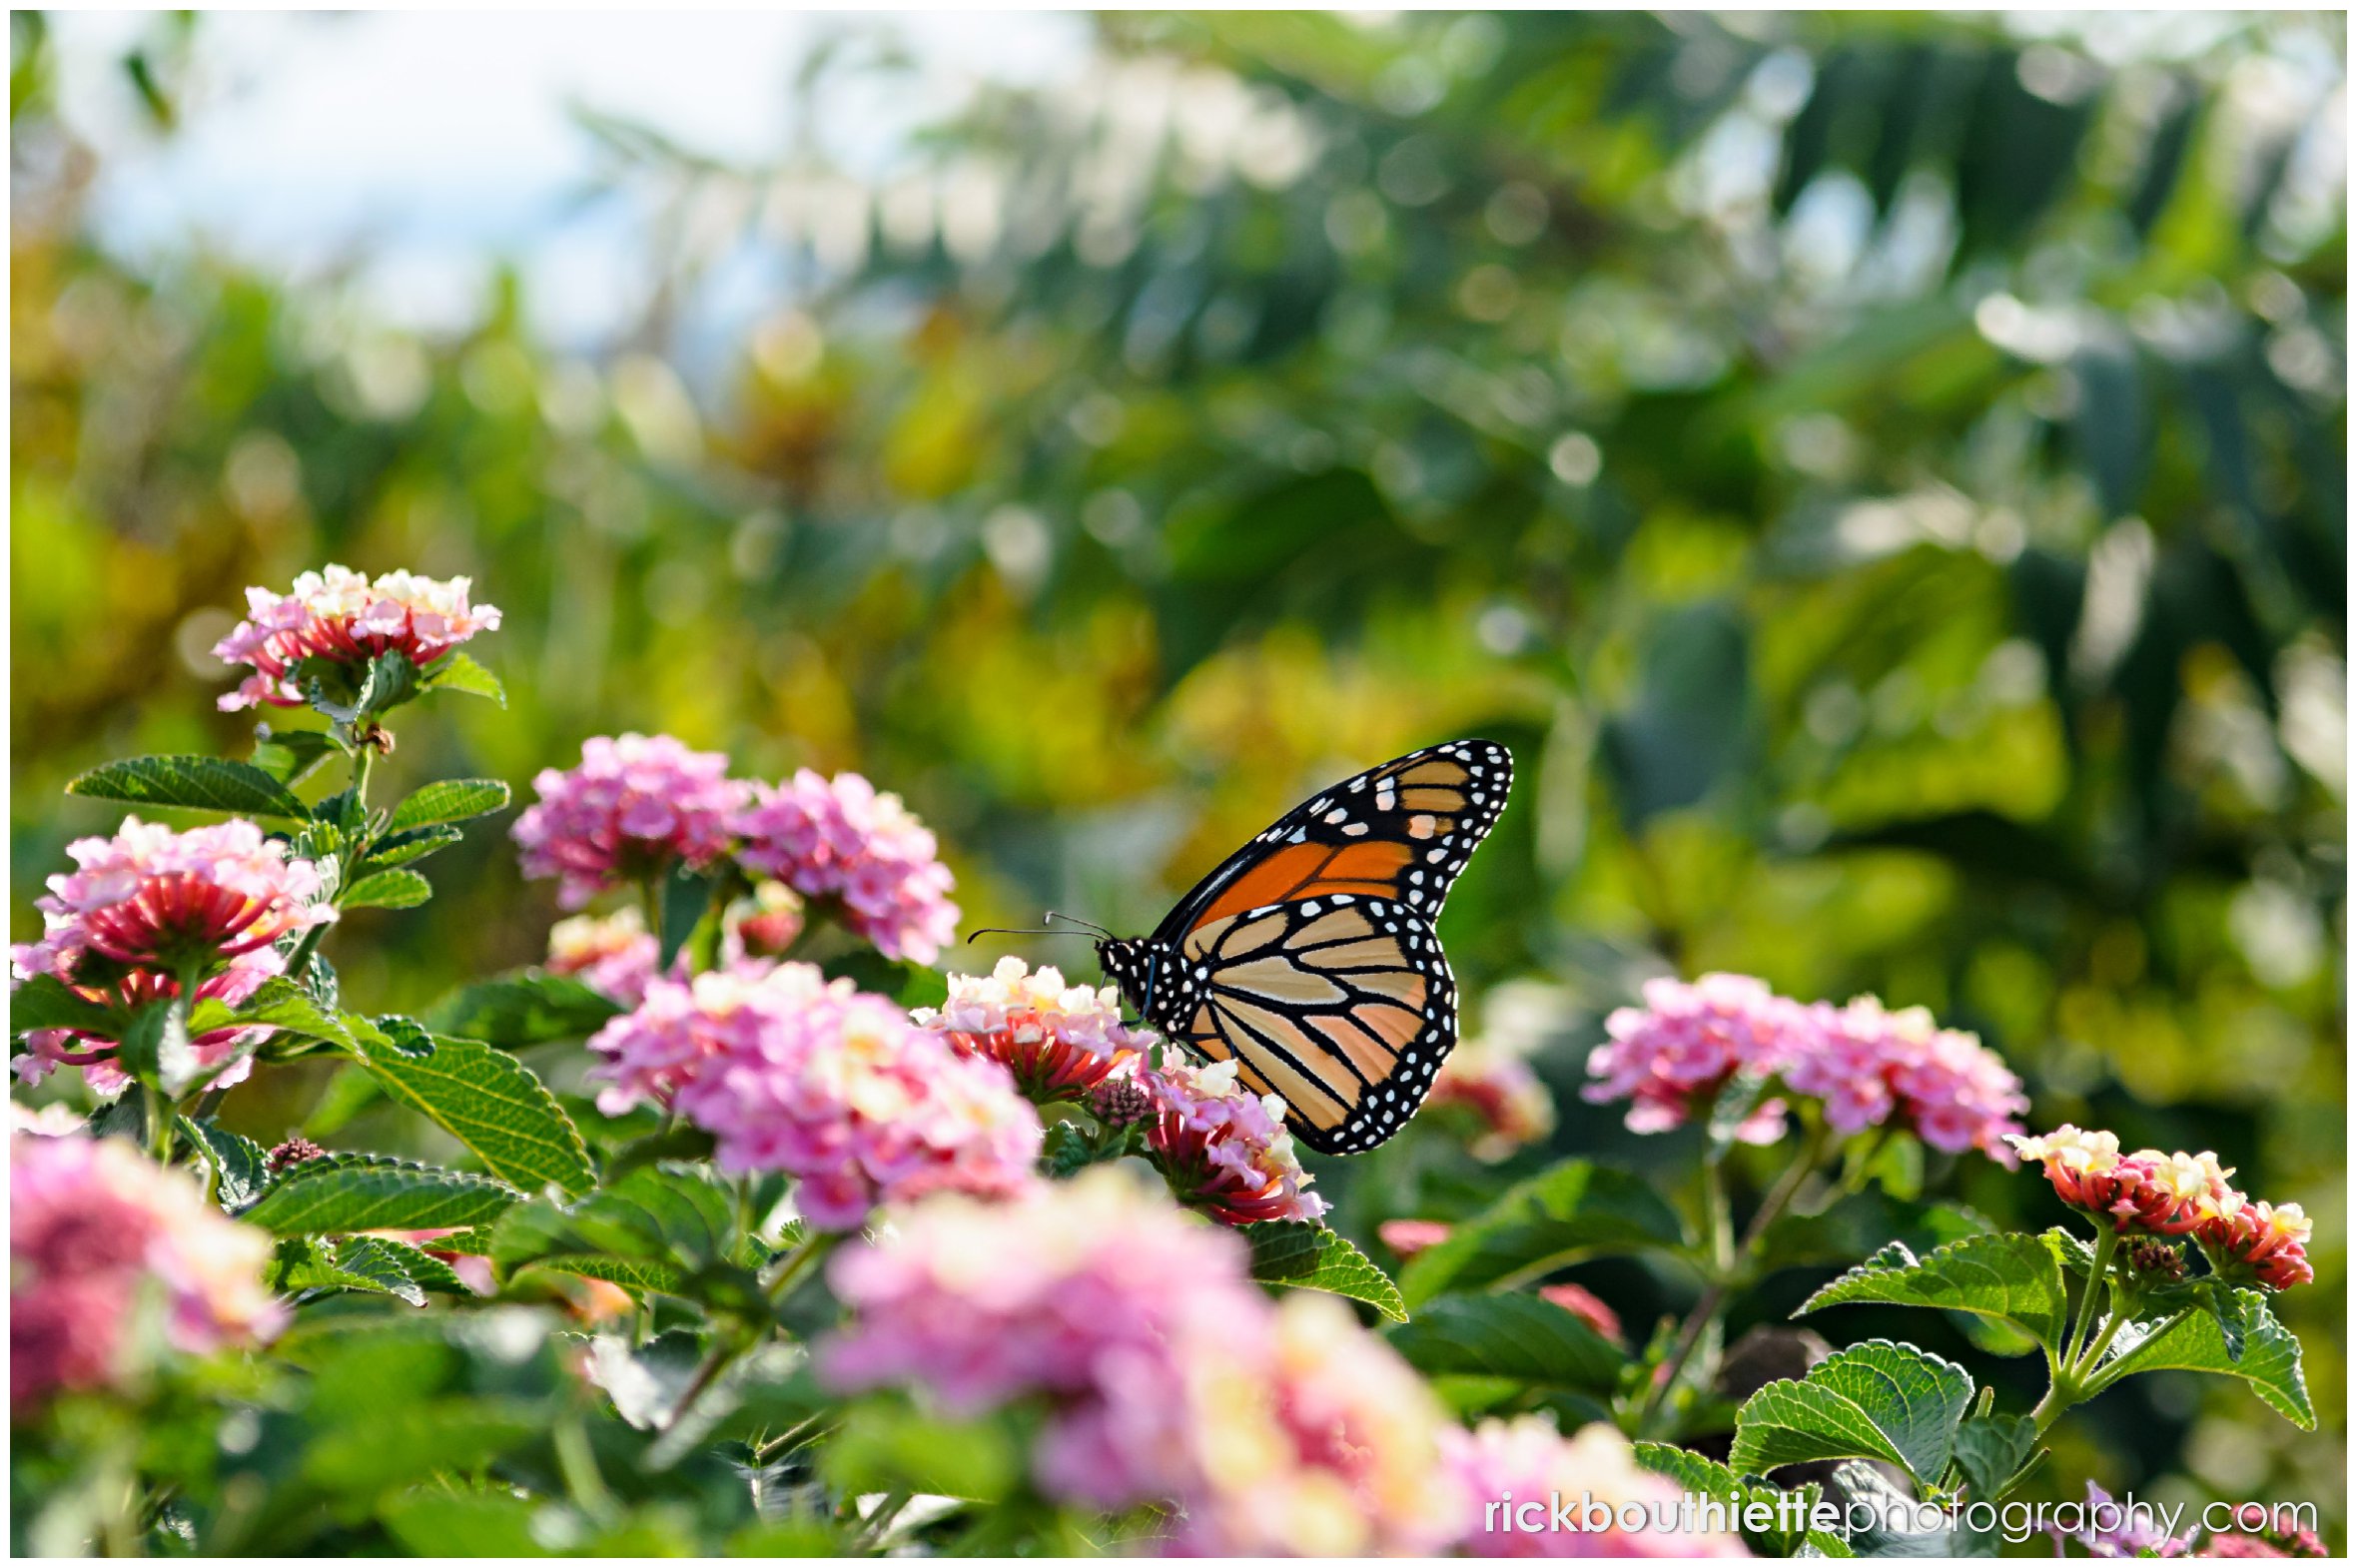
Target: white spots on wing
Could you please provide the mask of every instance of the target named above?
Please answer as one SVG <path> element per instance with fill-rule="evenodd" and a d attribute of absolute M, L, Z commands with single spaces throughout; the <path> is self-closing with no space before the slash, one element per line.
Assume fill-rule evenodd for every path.
<path fill-rule="evenodd" d="M 1357 822 L 1346 824 L 1341 830 L 1346 836 L 1355 837 L 1362 836 L 1368 832 L 1368 824 Z"/>
<path fill-rule="evenodd" d="M 1348 814 L 1346 808 L 1336 808 L 1325 813 L 1323 821 L 1329 825 L 1335 825 L 1343 823 L 1346 819 Z"/>
<path fill-rule="evenodd" d="M 1286 843 L 1302 843 L 1305 838 L 1305 830 L 1297 827 L 1286 839 Z"/>

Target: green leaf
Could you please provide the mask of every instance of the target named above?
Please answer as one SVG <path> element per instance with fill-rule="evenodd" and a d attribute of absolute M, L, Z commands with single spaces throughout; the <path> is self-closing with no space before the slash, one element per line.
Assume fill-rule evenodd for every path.
<path fill-rule="evenodd" d="M 486 698 L 503 708 L 507 704 L 503 686 L 489 671 L 464 652 L 453 651 L 428 665 L 423 672 L 422 683 L 427 689 L 443 689 Z"/>
<path fill-rule="evenodd" d="M 888 998 L 904 1008 L 939 1007 L 948 999 L 947 980 L 941 972 L 917 965 L 889 960 L 865 948 L 825 960 L 821 967 L 828 979 L 849 978 L 859 990 Z"/>
<path fill-rule="evenodd" d="M 2305 1384 L 2300 1341 L 2273 1315 L 2262 1291 L 2239 1290 L 2246 1339 L 2239 1359 L 2232 1355 L 2217 1312 L 2199 1308 L 2167 1327 L 2155 1322 L 2123 1325 L 2097 1374 L 2106 1388 L 2119 1377 L 2163 1369 L 2209 1372 L 2238 1377 L 2248 1382 L 2263 1401 L 2303 1430 L 2315 1430 L 2316 1416 Z"/>
<path fill-rule="evenodd" d="M 389 649 L 358 669 L 344 660 L 321 656 L 309 657 L 296 666 L 296 674 L 307 701 L 315 710 L 343 725 L 356 725 L 393 709 L 413 697 L 420 688 L 419 670 L 404 653 Z"/>
<path fill-rule="evenodd" d="M 424 1287 L 414 1280 L 391 1248 L 372 1237 L 347 1237 L 340 1241 L 306 1236 L 283 1238 L 275 1254 L 271 1276 L 274 1287 L 289 1293 L 316 1290 L 351 1290 L 375 1294 L 390 1294 L 415 1307 L 425 1305 Z"/>
<path fill-rule="evenodd" d="M 1398 1280 L 1405 1302 L 1411 1307 L 1445 1290 L 1476 1290 L 1500 1283 L 1539 1277 L 1589 1252 L 1684 1245 L 1686 1226 L 1678 1213 L 1652 1184 L 1637 1176 L 1574 1160 L 1515 1185 L 1480 1215 L 1456 1228 L 1448 1239 L 1414 1256 Z"/>
<path fill-rule="evenodd" d="M 879 1402 L 857 1405 L 827 1444 L 820 1459 L 825 1476 L 842 1494 L 915 1493 L 992 1501 L 1005 1497 L 1024 1472 L 1016 1435 L 1005 1421 L 988 1417 L 961 1422 L 919 1413 L 898 1405 Z"/>
<path fill-rule="evenodd" d="M 1853 1302 L 1880 1302 L 1950 1309 L 1999 1319 L 2024 1331 L 2044 1346 L 2058 1346 L 2065 1328 L 2068 1303 L 2058 1262 L 2041 1237 L 2007 1233 L 1972 1237 L 1944 1246 L 1920 1260 L 1903 1242 L 1895 1242 L 1815 1293 L 1794 1315 Z"/>
<path fill-rule="evenodd" d="M 1627 1360 L 1622 1351 L 1570 1311 L 1534 1295 L 1508 1294 L 1443 1296 L 1420 1305 L 1413 1320 L 1388 1331 L 1390 1342 L 1411 1365 L 1426 1373 L 1510 1377 L 1523 1382 L 1607 1391 L 1614 1387 Z"/>
<path fill-rule="evenodd" d="M 1789 1492 L 1766 1481 L 1740 1476 L 1726 1466 L 1698 1453 L 1665 1442 L 1638 1442 L 1634 1452 L 1640 1465 L 1677 1482 L 1682 1491 L 1725 1503 L 1755 1556 L 1791 1557 L 1809 1537 L 1806 1521 L 1823 1490 L 1813 1482 Z M 1741 1517 L 1756 1508 L 1765 1510 L 1766 1522 L 1756 1527 Z"/>
<path fill-rule="evenodd" d="M 402 1018 L 378 1021 L 388 1038 L 385 1047 L 364 1047 L 361 1061 L 389 1097 L 419 1112 L 459 1140 L 497 1176 L 531 1193 L 550 1181 L 566 1191 L 581 1191 L 594 1183 L 594 1173 L 578 1131 L 540 1081 L 512 1057 L 479 1042 L 429 1035 Z"/>
<path fill-rule="evenodd" d="M 625 1010 L 620 1005 L 577 979 L 532 970 L 468 986 L 437 1001 L 425 1014 L 425 1022 L 434 1031 L 510 1049 L 553 1041 L 582 1039 Z"/>
<path fill-rule="evenodd" d="M 129 759 L 106 764 L 77 777 L 66 786 L 69 793 L 148 806 L 179 807 L 298 822 L 307 820 L 310 812 L 289 789 L 269 773 L 251 764 L 198 755 L 167 755 Z"/>
<path fill-rule="evenodd" d="M 461 841 L 464 835 L 457 827 L 446 825 L 430 825 L 388 836 L 379 840 L 371 847 L 365 860 L 355 871 L 361 875 L 413 863 Z"/>
<path fill-rule="evenodd" d="M 1737 1071 L 1715 1100 L 1706 1122 L 1705 1139 L 1713 1158 L 1723 1158 L 1739 1140 L 1740 1130 L 1757 1106 L 1769 1076 L 1751 1067 Z"/>
<path fill-rule="evenodd" d="M 1897 1239 L 1919 1255 L 1949 1243 L 1990 1231 L 1989 1222 L 1969 1208 L 1948 1203 L 1918 1203 L 1895 1198 L 1877 1186 L 1844 1195 L 1819 1213 L 1789 1213 L 1772 1222 L 1760 1241 L 1763 1267 L 1770 1269 L 1792 1266 L 1852 1265 Z"/>
<path fill-rule="evenodd" d="M 2025 1416 L 1985 1415 L 1966 1419 L 1958 1429 L 1954 1457 L 1964 1474 L 1975 1501 L 1995 1501 L 2004 1495 L 2010 1481 L 2027 1465 L 2036 1445 L 2036 1424 Z"/>
<path fill-rule="evenodd" d="M 1903 1467 L 1925 1488 L 1937 1484 L 1951 1459 L 1958 1425 L 1971 1400 L 1972 1383 L 1961 1367 L 1917 1348 L 1884 1340 L 1869 1340 L 1834 1354 L 1799 1381 L 1779 1380 L 1759 1389 L 1740 1409 L 1729 1464 L 1740 1471 L 1765 1473 L 1791 1463 L 1844 1458 L 1880 1459 Z"/>
<path fill-rule="evenodd" d="M 199 1003 L 192 1013 L 192 1027 L 198 1035 L 234 1025 L 267 1025 L 276 1033 L 332 1043 L 352 1052 L 360 1049 L 361 1037 L 347 1017 L 329 1012 L 298 984 L 281 976 L 265 981 L 245 1003 L 233 1010 L 211 999 Z"/>
<path fill-rule="evenodd" d="M 265 1196 L 241 1217 L 277 1234 L 336 1233 L 383 1229 L 405 1230 L 471 1226 L 490 1222 L 522 1197 L 504 1182 L 478 1175 L 438 1169 L 388 1157 L 347 1155 L 307 1162 L 284 1172 Z"/>
<path fill-rule="evenodd" d="M 553 1554 L 533 1533 L 533 1521 L 551 1506 L 545 1498 L 496 1492 L 459 1493 L 446 1485 L 429 1484 L 379 1504 L 378 1517 L 394 1540 L 410 1555 L 425 1557 L 545 1557 Z"/>
<path fill-rule="evenodd" d="M 213 1176 L 216 1200 L 225 1211 L 236 1215 L 259 1198 L 271 1182 L 268 1152 L 256 1142 L 217 1126 L 213 1120 L 183 1116 L 178 1123 L 183 1133 L 202 1151 Z"/>
<path fill-rule="evenodd" d="M 360 878 L 346 889 L 338 900 L 340 906 L 347 909 L 374 907 L 395 909 L 415 907 L 429 901 L 434 890 L 428 880 L 417 872 L 405 868 L 373 872 Z"/>
<path fill-rule="evenodd" d="M 43 1029 L 69 1029 L 104 1035 L 120 1029 L 124 1021 L 117 1013 L 80 995 L 53 975 L 34 975 L 9 995 L 9 1029 L 12 1036 Z"/>
<path fill-rule="evenodd" d="M 1251 1276 L 1261 1282 L 1330 1292 L 1373 1305 L 1384 1317 L 1403 1322 L 1408 1317 L 1396 1284 L 1347 1239 L 1329 1228 L 1298 1221 L 1271 1221 L 1244 1227 L 1251 1252 Z"/>
<path fill-rule="evenodd" d="M 425 785 L 401 801 L 393 810 L 386 827 L 390 833 L 428 825 L 459 822 L 499 810 L 510 802 L 509 786 L 501 780 L 475 778 L 436 781 Z"/>
<path fill-rule="evenodd" d="M 612 1185 L 573 1199 L 539 1198 L 506 1211 L 493 1226 L 488 1256 L 503 1279 L 526 1267 L 543 1267 L 608 1279 L 644 1290 L 685 1294 L 696 1275 L 731 1270 L 749 1280 L 752 1257 L 739 1228 L 735 1193 L 703 1167 L 665 1165 L 637 1170 Z"/>
<path fill-rule="evenodd" d="M 302 1454 L 303 1479 L 340 1497 L 368 1497 L 437 1472 L 465 1473 L 547 1433 L 547 1414 L 532 1402 L 514 1398 L 448 1398 L 397 1404 L 365 1423 L 340 1424 L 318 1434 Z"/>
<path fill-rule="evenodd" d="M 329 731 L 305 729 L 278 729 L 268 725 L 257 726 L 256 743 L 249 760 L 251 765 L 291 789 L 314 771 L 324 760 L 344 754 L 344 748 Z"/>

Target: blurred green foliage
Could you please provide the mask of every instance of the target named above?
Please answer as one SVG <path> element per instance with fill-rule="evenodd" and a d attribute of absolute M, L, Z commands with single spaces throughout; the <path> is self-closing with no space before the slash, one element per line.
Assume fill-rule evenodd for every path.
<path fill-rule="evenodd" d="M 482 648 L 513 699 L 404 732 L 394 774 L 529 777 L 595 733 L 664 728 L 759 771 L 859 767 L 941 832 L 971 926 L 1069 909 L 1129 930 L 1305 790 L 1416 744 L 1480 732 L 1514 747 L 1519 796 L 1442 923 L 1472 1003 L 1504 979 L 1547 980 L 1556 1142 L 1489 1173 L 1427 1136 L 1320 1174 L 1356 1234 L 1392 1212 L 1445 1216 L 1565 1152 L 1667 1170 L 1676 1140 L 1634 1140 L 1576 1092 L 1602 1014 L 1653 972 L 1744 969 L 1804 998 L 1874 991 L 1982 1033 L 2027 1079 L 2041 1127 L 2069 1119 L 2162 1147 L 2215 1148 L 2250 1188 L 2317 1213 L 2317 1283 L 2282 1303 L 2306 1342 L 2324 1433 L 2302 1437 L 2230 1388 L 2151 1377 L 2072 1418 L 2048 1474 L 2177 1494 L 2341 1499 L 2345 1275 L 2345 196 L 2285 83 L 2345 58 L 2339 18 L 2240 16 L 2175 55 L 1930 16 L 1409 15 L 1379 23 L 1278 13 L 1104 18 L 1101 69 L 1070 91 L 987 90 L 872 189 L 831 163 L 812 128 L 759 168 L 692 158 L 641 127 L 585 117 L 618 190 L 659 193 L 647 238 L 663 283 L 622 345 L 585 359 L 534 342 L 508 275 L 471 333 L 424 340 L 374 323 L 335 281 L 288 290 L 195 245 L 141 267 L 100 250 L 86 223 L 93 155 L 52 112 L 53 59 L 37 17 L 12 24 L 13 928 L 72 837 L 114 820 L 58 786 L 110 756 L 234 746 L 251 721 L 211 710 L 227 679 L 205 652 L 257 584 L 324 562 L 470 575 L 508 621 Z M 540 953 L 553 904 L 489 834 L 450 854 L 432 911 L 357 915 L 338 946 L 348 994 L 395 1010 Z M 721 374 L 695 375 L 679 345 L 679 306 L 721 257 L 751 248 L 786 282 Z M 205 30 L 162 24 L 125 65 L 164 133 L 205 109 L 179 96 Z M 2042 1184 L 1963 1170 L 1964 1196 L 2001 1220 L 2048 1221 Z M 802 92 L 894 69 L 890 52 L 831 46 L 809 61 Z M 1585 1274 L 1643 1321 L 1679 1303 L 1631 1264 Z M 258 1084 L 225 1109 L 265 1133 L 301 1111 Z M 1796 1269 L 1760 1313 L 1796 1304 L 1815 1277 Z"/>

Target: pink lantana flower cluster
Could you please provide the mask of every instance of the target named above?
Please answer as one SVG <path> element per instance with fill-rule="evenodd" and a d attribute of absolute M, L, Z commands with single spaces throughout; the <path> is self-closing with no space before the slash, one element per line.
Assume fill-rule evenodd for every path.
<path fill-rule="evenodd" d="M 755 799 L 730 820 L 741 841 L 739 861 L 751 871 L 774 877 L 805 897 L 836 899 L 848 924 L 888 958 L 930 965 L 954 935 L 959 911 L 947 897 L 955 880 L 938 858 L 936 839 L 893 794 L 877 792 L 865 777 L 849 772 L 828 779 L 804 768 L 783 785 L 755 787 Z"/>
<path fill-rule="evenodd" d="M 307 699 L 297 684 L 296 667 L 312 657 L 344 665 L 364 665 L 384 652 L 398 651 L 418 666 L 426 665 L 479 633 L 497 628 L 502 616 L 498 607 L 470 603 L 470 579 L 462 577 L 441 581 L 399 570 L 375 578 L 333 563 L 320 572 L 304 572 L 285 596 L 257 587 L 248 588 L 249 614 L 212 651 L 226 663 L 251 667 L 239 689 L 218 699 L 222 710 L 235 710 L 258 705 L 299 706 Z"/>
<path fill-rule="evenodd" d="M 2280 1290 L 2311 1281 L 2315 1275 L 2305 1253 L 2313 1225 L 2298 1203 L 2275 1204 L 2251 1198 L 2231 1185 L 2232 1169 L 2222 1167 L 2212 1152 L 2190 1154 L 2149 1149 L 2123 1155 L 2115 1134 L 2083 1131 L 2066 1124 L 2049 1134 L 2008 1140 L 2022 1158 L 2036 1163 L 2062 1201 L 2109 1223 L 2117 1234 L 2191 1235 L 2222 1279 Z"/>
<path fill-rule="evenodd" d="M 522 870 L 527 877 L 558 877 L 560 905 L 577 910 L 597 893 L 663 874 L 679 863 L 700 871 L 731 848 L 728 818 L 749 796 L 750 786 L 728 777 L 728 757 L 716 752 L 695 752 L 672 736 L 628 733 L 618 737 L 594 737 L 584 742 L 581 763 L 571 770 L 543 769 L 533 780 L 539 800 L 520 815 L 510 832 L 522 850 Z"/>
<path fill-rule="evenodd" d="M 1591 1422 L 1566 1439 L 1548 1416 L 1532 1414 L 1510 1419 L 1488 1418 L 1469 1431 L 1452 1427 L 1443 1437 L 1449 1467 L 1474 1509 L 1472 1525 L 1457 1544 L 1466 1555 L 1482 1557 L 1694 1558 L 1750 1556 L 1740 1536 L 1724 1530 L 1707 1530 L 1685 1518 L 1686 1497 L 1676 1482 L 1639 1466 L 1631 1442 L 1607 1421 Z M 1557 1497 L 1596 1505 L 1575 1531 L 1520 1526 L 1550 1512 L 1549 1503 Z M 1536 1503 L 1537 1513 L 1518 1517 L 1509 1511 Z"/>
<path fill-rule="evenodd" d="M 551 926 L 543 969 L 550 974 L 573 977 L 626 1008 L 640 1003 L 658 967 L 660 945 L 636 905 L 626 905 L 609 915 L 581 914 L 561 920 Z M 753 963 L 757 974 L 790 945 L 800 929 L 800 901 L 779 883 L 763 883 L 752 899 L 740 901 L 728 912 L 718 957 L 723 968 Z M 686 980 L 690 969 L 684 952 L 675 957 L 669 978 Z"/>
<path fill-rule="evenodd" d="M 220 1214 L 187 1173 L 156 1166 L 121 1140 L 17 1134 L 10 1141 L 11 1403 L 21 1410 L 64 1390 L 120 1385 L 145 1370 L 141 1313 L 159 1311 L 164 1341 L 183 1352 L 200 1353 L 273 1336 L 286 1314 L 261 1281 L 274 1246 L 268 1234 Z"/>
<path fill-rule="evenodd" d="M 1692 984 L 1657 978 L 1643 988 L 1644 1007 L 1617 1009 L 1607 1020 L 1608 1041 L 1590 1055 L 1590 1103 L 1631 1102 L 1626 1124 L 1635 1132 L 1665 1132 L 1706 1111 L 1740 1072 L 1822 1102 L 1827 1125 L 1845 1135 L 1896 1122 L 1932 1147 L 1953 1154 L 1972 1149 L 2010 1166 L 2005 1138 L 2022 1130 L 2017 1119 L 2029 1106 L 2018 1079 L 1971 1034 L 1939 1028 L 1926 1009 L 1890 1012 L 1870 997 L 1842 1007 L 1792 1002 L 1751 977 L 1712 973 Z M 1737 1132 L 1746 1143 L 1771 1143 L 1784 1136 L 1787 1104 L 1772 1097 L 1755 1108 Z"/>
<path fill-rule="evenodd" d="M 1272 1220 L 1316 1220 L 1328 1210 L 1324 1198 L 1307 1190 L 1312 1179 L 1301 1166 L 1283 1122 L 1286 1107 L 1279 1096 L 1254 1097 L 1238 1084 L 1238 1066 L 1232 1060 L 1202 1067 L 1167 1056 L 1164 1067 L 1138 1075 L 1152 1109 L 1145 1124 L 1147 1146 L 1181 1201 L 1234 1225 Z"/>
<path fill-rule="evenodd" d="M 1082 1101 L 1116 1073 L 1131 1069 L 1158 1040 L 1154 1033 L 1125 1025 L 1117 989 L 1069 986 L 1054 966 L 1031 971 L 1023 960 L 1011 955 L 1000 960 L 989 977 L 949 976 L 948 997 L 940 1009 L 919 1009 L 914 1016 L 921 1027 L 944 1038 L 961 1053 L 998 1062 L 1010 1071 L 1019 1089 L 1035 1102 Z"/>
<path fill-rule="evenodd" d="M 998 1064 L 961 1055 L 941 1038 L 916 1027 L 899 1007 L 800 963 L 763 969 L 749 962 L 684 981 L 657 977 L 634 1012 L 608 1022 L 588 1044 L 602 1060 L 591 1077 L 607 1086 L 597 1102 L 610 1115 L 647 1102 L 664 1106 L 715 1136 L 719 1168 L 730 1172 L 781 1171 L 798 1178 L 797 1201 L 812 1226 L 835 1230 L 855 1228 L 878 1203 L 945 1189 L 999 1197 L 1028 1189 L 1044 1137 L 1039 1117 Z"/>
<path fill-rule="evenodd" d="M 285 967 L 276 941 L 335 919 L 317 867 L 241 819 L 179 833 L 129 816 L 114 837 L 79 839 L 67 849 L 79 870 L 49 878 L 49 894 L 37 901 L 45 927 L 41 941 L 12 947 L 12 988 L 38 975 L 52 976 L 95 1004 L 125 1011 L 177 997 L 188 974 L 197 974 L 197 997 L 237 1006 Z M 129 1081 L 113 1064 L 115 1042 L 66 1030 L 36 1030 L 26 1034 L 28 1053 L 14 1064 L 20 1077 L 36 1081 L 58 1063 L 82 1066 L 95 1092 L 112 1095 Z M 216 1029 L 190 1042 L 198 1072 L 231 1059 L 267 1030 Z M 216 1084 L 236 1083 L 248 1066 L 240 1061 L 223 1070 Z"/>
<path fill-rule="evenodd" d="M 1461 1521 L 1463 1500 L 1438 1464 L 1442 1414 L 1422 1381 L 1334 1301 L 1302 1292 L 1277 1305 L 1249 1281 L 1242 1245 L 1108 1168 L 999 1206 L 943 1197 L 901 1214 L 885 1236 L 836 1258 L 831 1278 L 854 1321 L 821 1347 L 821 1378 L 840 1391 L 909 1385 L 949 1412 L 973 1415 L 1019 1400 L 1037 1400 L 1049 1411 L 1031 1459 L 1041 1490 L 1058 1499 L 1106 1511 L 1163 1501 L 1182 1509 L 1174 1544 L 1204 1553 L 1430 1552 L 1446 1544 Z"/>

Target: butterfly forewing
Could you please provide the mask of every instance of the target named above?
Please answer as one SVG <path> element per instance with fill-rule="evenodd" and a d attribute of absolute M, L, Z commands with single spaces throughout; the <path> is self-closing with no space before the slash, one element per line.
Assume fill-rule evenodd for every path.
<path fill-rule="evenodd" d="M 1392 897 L 1432 920 L 1470 855 L 1496 823 L 1513 776 L 1510 754 L 1494 742 L 1466 739 L 1413 752 L 1321 791 L 1254 838 L 1181 900 L 1155 935 L 1174 945 L 1202 924 L 1254 908 L 1318 896 Z"/>
<path fill-rule="evenodd" d="M 1431 923 L 1466 860 L 1495 823 L 1511 781 L 1511 758 L 1495 743 L 1468 739 L 1412 753 L 1322 791 L 1255 838 L 1183 899 L 1147 944 L 1169 968 L 1146 1001 L 1149 1017 L 1175 1039 L 1210 1060 L 1237 1059 L 1240 1080 L 1256 1093 L 1281 1095 L 1295 1136 L 1320 1153 L 1355 1153 L 1385 1142 L 1413 1114 L 1456 1038 L 1455 987 Z"/>

